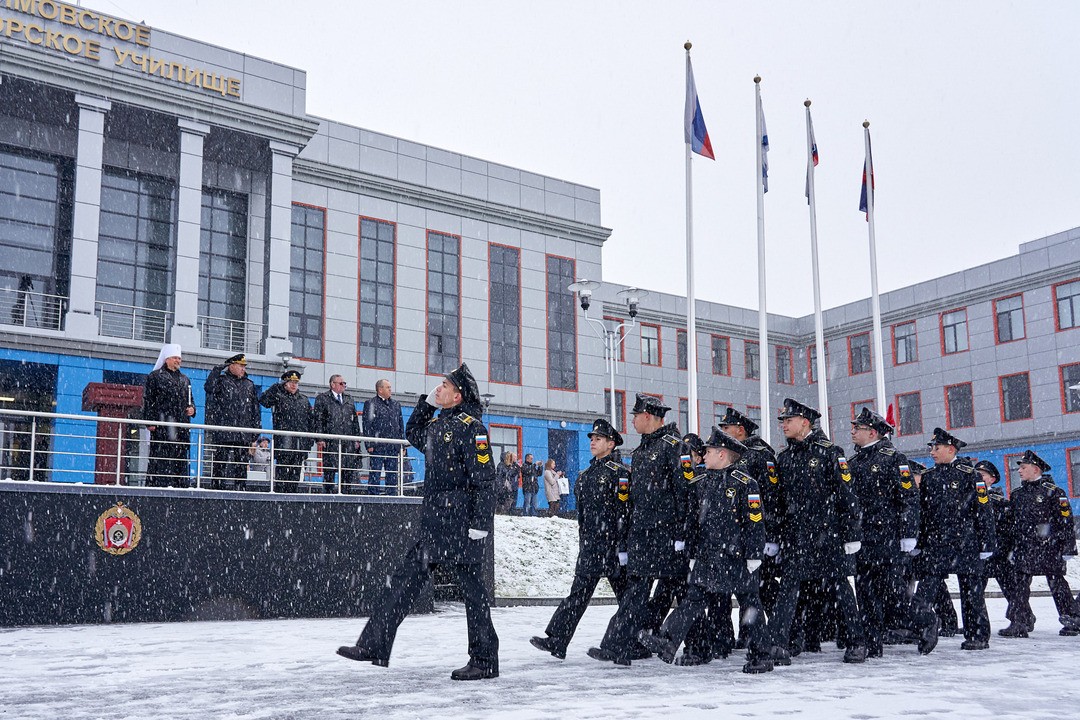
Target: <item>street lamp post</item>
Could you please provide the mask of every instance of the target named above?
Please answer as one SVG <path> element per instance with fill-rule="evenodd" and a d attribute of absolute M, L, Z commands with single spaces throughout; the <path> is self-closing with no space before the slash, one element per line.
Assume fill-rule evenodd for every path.
<path fill-rule="evenodd" d="M 609 374 L 609 414 L 612 427 L 617 429 L 616 407 L 615 371 L 619 346 L 625 341 L 626 335 L 622 331 L 634 328 L 640 300 L 649 294 L 647 290 L 643 290 L 635 287 L 627 288 L 617 293 L 625 301 L 630 320 L 610 327 L 604 321 L 590 317 L 588 313 L 591 303 L 591 295 L 602 286 L 599 282 L 582 279 L 568 286 L 568 290 L 577 294 L 585 319 L 604 342 L 605 353 Z"/>

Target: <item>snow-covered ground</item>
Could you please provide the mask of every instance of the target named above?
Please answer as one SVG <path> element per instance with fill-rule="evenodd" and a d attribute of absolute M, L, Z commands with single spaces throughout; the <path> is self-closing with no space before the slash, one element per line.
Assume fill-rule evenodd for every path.
<path fill-rule="evenodd" d="M 1009 641 L 995 637 L 986 652 L 960 651 L 960 638 L 943 639 L 933 654 L 921 658 L 911 647 L 887 648 L 885 657 L 862 665 L 844 665 L 838 649 L 796 658 L 793 665 L 762 676 L 744 676 L 735 658 L 696 668 L 671 667 L 654 658 L 623 669 L 587 658 L 585 650 L 600 639 L 613 606 L 589 608 L 564 662 L 531 648 L 527 637 L 542 633 L 552 607 L 495 608 L 492 615 L 501 640 L 501 678 L 473 683 L 451 682 L 448 672 L 466 662 L 465 620 L 461 605 L 440 606 L 436 614 L 409 617 L 403 622 L 389 669 L 348 661 L 333 654 L 338 645 L 355 641 L 364 619 L 289 620 L 28 628 L 0 630 L 0 717 L 30 720 L 78 719 L 175 719 L 469 718 L 652 719 L 665 714 L 675 718 L 770 718 L 782 716 L 828 720 L 843 718 L 986 718 L 1030 720 L 1080 717 L 1080 637 L 1059 637 L 1051 600 L 1040 597 L 1033 602 L 1040 623 L 1030 639 Z M 1003 600 L 989 601 L 995 629 L 1002 626 Z"/>

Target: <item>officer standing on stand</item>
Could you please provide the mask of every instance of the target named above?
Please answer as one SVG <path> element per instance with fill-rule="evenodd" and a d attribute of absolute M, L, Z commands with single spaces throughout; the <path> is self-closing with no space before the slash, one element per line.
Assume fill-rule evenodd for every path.
<path fill-rule="evenodd" d="M 626 582 L 623 567 L 627 561 L 626 538 L 629 492 L 629 469 L 622 463 L 617 449 L 624 441 L 607 419 L 598 419 L 593 424 L 589 437 L 592 459 L 588 467 L 580 473 L 574 488 L 579 526 L 579 546 L 577 563 L 570 593 L 558 606 L 545 631 L 546 637 L 533 636 L 530 640 L 531 645 L 560 659 L 565 659 L 567 647 L 600 579 L 606 576 L 618 600 L 623 597 Z"/>
<path fill-rule="evenodd" d="M 916 546 L 919 524 L 919 494 L 905 456 L 894 447 L 888 437 L 894 429 L 878 414 L 863 406 L 861 413 L 852 422 L 851 436 L 856 449 L 849 463 L 854 488 L 862 511 L 862 547 L 856 558 L 855 584 L 860 616 L 867 639 L 867 657 L 882 656 L 887 610 L 908 604 L 903 561 Z"/>
<path fill-rule="evenodd" d="M 313 432 L 322 434 L 356 436 L 361 434 L 353 396 L 347 392 L 347 383 L 341 375 L 333 374 L 329 381 L 329 389 L 316 396 L 313 411 Z M 324 493 L 338 492 L 337 477 L 340 469 L 341 473 L 340 492 L 345 492 L 353 482 L 358 457 L 359 441 L 343 441 L 335 439 L 317 441 L 322 457 Z"/>
<path fill-rule="evenodd" d="M 820 418 L 820 412 L 788 397 L 779 414 L 787 446 L 778 456 L 779 489 L 777 513 L 782 519 L 778 546 L 782 560 L 780 592 L 775 613 L 769 623 L 774 645 L 772 653 L 775 664 L 790 665 L 788 645 L 802 582 L 820 580 L 836 600 L 847 643 L 843 661 L 855 663 L 866 661 L 866 647 L 854 593 L 847 579 L 848 556 L 861 548 L 860 509 L 847 462 L 841 451 L 813 423 Z M 777 542 L 766 550 L 776 555 Z"/>
<path fill-rule="evenodd" d="M 180 370 L 182 361 L 180 344 L 165 344 L 151 373 L 147 376 L 144 387 L 142 416 L 144 420 L 154 422 L 189 423 L 195 411 L 189 378 Z M 148 429 L 150 436 L 147 476 L 147 485 L 161 487 L 187 487 L 189 478 L 189 466 L 190 430 L 185 427 L 149 425 Z"/>
<path fill-rule="evenodd" d="M 262 393 L 259 401 L 264 407 L 272 408 L 273 429 L 294 432 L 312 432 L 312 409 L 308 399 L 299 389 L 300 373 L 295 370 L 288 370 L 281 375 L 281 380 Z M 275 466 L 274 491 L 293 493 L 298 492 L 305 460 L 313 442 L 310 438 L 279 434 L 273 437 Z"/>
<path fill-rule="evenodd" d="M 1013 626 L 1023 624 L 1024 636 L 1034 628 L 1036 618 L 1030 606 L 1030 584 L 1033 575 L 1045 576 L 1058 613 L 1063 635 L 1072 635 L 1080 630 L 1080 614 L 1073 599 L 1071 590 L 1065 577 L 1066 557 L 1077 555 L 1077 546 L 1070 504 L 1067 495 L 1054 481 L 1049 473 L 1051 466 L 1029 448 L 1018 461 L 1018 471 L 1023 484 L 1013 491 L 1010 506 L 1014 521 L 1015 541 L 1013 559 L 1019 575 Z M 999 634 L 1008 637 L 1019 637 L 1020 633 L 1008 635 L 1004 629 Z"/>
<path fill-rule="evenodd" d="M 956 573 L 959 583 L 965 640 L 960 647 L 965 650 L 982 650 L 988 647 L 990 628 L 984 597 L 985 579 L 981 563 L 992 555 L 996 546 L 995 526 L 986 486 L 967 458 L 957 458 L 957 452 L 967 444 L 940 428 L 936 428 L 928 444 L 935 466 L 922 475 L 920 486 L 920 533 L 915 553 L 914 571 L 919 580 L 914 599 L 914 624 L 919 633 L 919 652 L 926 655 L 936 647 L 940 621 L 932 610 L 947 576 Z"/>
<path fill-rule="evenodd" d="M 397 629 L 430 579 L 431 570 L 440 564 L 456 575 L 464 597 L 469 643 L 469 664 L 451 673 L 451 679 L 467 681 L 499 677 L 498 639 L 491 620 L 488 596 L 483 577 L 484 540 L 494 528 L 494 469 L 487 429 L 481 421 L 482 405 L 475 378 L 464 363 L 426 397 L 421 397 L 406 426 L 406 439 L 425 456 L 425 479 L 420 534 L 401 566 L 391 576 L 356 645 L 342 646 L 336 652 L 343 657 L 384 667 L 388 665 Z"/>
<path fill-rule="evenodd" d="M 206 397 L 206 424 L 223 426 L 231 429 L 207 431 L 207 441 L 213 451 L 213 463 L 211 469 L 212 489 L 224 489 L 224 479 L 231 479 L 235 490 L 245 490 L 249 447 L 257 434 L 240 431 L 240 428 L 261 429 L 261 415 L 256 387 L 246 372 L 246 358 L 243 353 L 239 353 L 211 369 L 204 385 Z"/>
<path fill-rule="evenodd" d="M 589 648 L 588 654 L 595 659 L 629 666 L 637 648 L 637 633 L 651 624 L 652 614 L 649 604 L 649 593 L 655 580 L 685 581 L 687 564 L 685 558 L 688 484 L 684 476 L 682 455 L 686 452 L 675 424 L 664 424 L 664 416 L 670 409 L 654 397 L 638 393 L 632 412 L 634 428 L 642 437 L 632 456 L 628 540 L 627 587 L 618 609 L 610 621 L 600 647 Z"/>

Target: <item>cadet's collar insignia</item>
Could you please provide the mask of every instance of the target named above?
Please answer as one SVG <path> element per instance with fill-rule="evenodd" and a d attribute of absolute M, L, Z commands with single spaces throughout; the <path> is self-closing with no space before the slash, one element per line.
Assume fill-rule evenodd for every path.
<path fill-rule="evenodd" d="M 985 482 L 980 479 L 976 481 L 976 490 L 978 498 L 979 503 L 984 504 L 988 502 L 987 488 L 986 487 Z"/>
<path fill-rule="evenodd" d="M 817 438 L 814 442 L 822 447 L 829 448 L 827 447 L 832 447 L 833 443 L 827 438 L 822 437 L 821 438 Z"/>
<path fill-rule="evenodd" d="M 489 443 L 487 435 L 476 435 L 475 439 L 476 455 L 477 462 L 484 464 L 490 462 L 491 456 Z"/>
<path fill-rule="evenodd" d="M 731 476 L 744 484 L 746 484 L 752 479 L 750 475 L 746 474 L 746 473 L 736 469 L 731 472 Z"/>
<path fill-rule="evenodd" d="M 817 468 L 820 464 L 820 462 L 818 458 L 814 457 L 815 458 L 810 458 L 809 462 L 809 466 L 812 468 Z"/>
<path fill-rule="evenodd" d="M 452 431 L 448 430 L 444 433 L 443 437 L 443 441 L 447 443 L 451 442 L 453 436 Z"/>
<path fill-rule="evenodd" d="M 681 456 L 680 460 L 683 476 L 688 481 L 693 480 L 694 476 L 692 460 L 690 455 L 686 454 Z"/>
<path fill-rule="evenodd" d="M 757 494 L 748 494 L 749 518 L 752 522 L 760 522 L 762 518 L 761 503 L 760 496 Z"/>
<path fill-rule="evenodd" d="M 466 425 L 469 425 L 475 421 L 475 418 L 465 413 L 461 413 L 458 417 L 461 422 Z"/>
<path fill-rule="evenodd" d="M 142 526 L 139 517 L 122 503 L 118 502 L 100 515 L 95 523 L 95 538 L 98 545 L 103 551 L 112 555 L 124 555 L 134 549 L 140 542 L 142 531 Z"/>
<path fill-rule="evenodd" d="M 663 440 L 672 446 L 676 445 L 680 442 L 680 438 L 669 434 L 663 435 Z"/>
<path fill-rule="evenodd" d="M 733 487 L 728 487 L 725 492 L 727 499 L 734 499 L 737 490 Z"/>
<path fill-rule="evenodd" d="M 618 479 L 617 490 L 617 496 L 620 501 L 626 502 L 629 497 L 629 478 L 621 477 Z"/>
<path fill-rule="evenodd" d="M 840 456 L 838 459 L 838 465 L 841 472 L 841 478 L 844 483 L 849 483 L 851 480 L 851 474 L 846 457 Z"/>
<path fill-rule="evenodd" d="M 907 464 L 900 464 L 899 469 L 902 489 L 909 490 L 912 488 L 912 484 L 910 468 Z"/>
<path fill-rule="evenodd" d="M 778 484 L 778 477 L 775 465 L 775 463 L 771 461 L 766 461 L 767 471 L 767 475 L 768 479 L 771 484 Z"/>
<path fill-rule="evenodd" d="M 1071 507 L 1069 501 L 1066 497 L 1059 497 L 1060 507 L 1060 512 L 1061 516 L 1066 518 L 1071 516 Z"/>
<path fill-rule="evenodd" d="M 618 470 L 622 469 L 619 463 L 617 463 L 611 460 L 605 461 L 605 466 L 610 469 L 618 471 Z"/>

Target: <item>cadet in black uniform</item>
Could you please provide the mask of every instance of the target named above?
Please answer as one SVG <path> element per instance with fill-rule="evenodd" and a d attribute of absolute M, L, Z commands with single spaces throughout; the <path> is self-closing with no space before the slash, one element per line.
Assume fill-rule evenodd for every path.
<path fill-rule="evenodd" d="M 852 422 L 851 436 L 856 448 L 849 462 L 854 487 L 862 512 L 862 547 L 856 558 L 855 585 L 860 614 L 866 636 L 868 657 L 882 656 L 887 609 L 908 604 L 903 560 L 916 545 L 919 525 L 919 495 L 905 455 L 894 448 L 888 437 L 894 429 L 878 414 L 863 406 L 861 413 Z"/>
<path fill-rule="evenodd" d="M 995 523 L 996 549 L 992 556 L 984 562 L 983 566 L 985 578 L 995 578 L 1007 602 L 1006 618 L 1010 620 L 1010 626 L 1015 630 L 1021 629 L 1025 625 L 1015 623 L 1015 614 L 1018 583 L 1018 574 L 1012 562 L 1013 543 L 1012 518 L 1008 501 L 1000 483 L 1000 472 L 992 462 L 982 459 L 974 464 L 976 471 L 987 487 L 989 500 Z M 1012 636 L 1001 629 L 998 634 L 1008 637 Z M 1014 636 L 1026 636 L 1026 630 L 1023 635 L 1018 634 Z"/>
<path fill-rule="evenodd" d="M 309 400 L 299 389 L 300 372 L 294 370 L 288 370 L 281 375 L 281 381 L 264 391 L 260 397 L 260 405 L 272 409 L 273 429 L 295 432 L 311 432 L 313 413 Z M 298 491 L 305 459 L 313 443 L 311 438 L 288 435 L 275 435 L 273 439 L 275 463 L 273 485 L 274 491 L 294 493 Z"/>
<path fill-rule="evenodd" d="M 858 552 L 861 546 L 860 513 L 859 502 L 851 486 L 851 473 L 841 450 L 812 424 L 820 417 L 820 412 L 787 397 L 779 415 L 788 446 L 778 454 L 778 514 L 781 518 L 779 544 L 782 559 L 780 592 L 775 613 L 769 622 L 773 643 L 773 657 L 776 664 L 790 665 L 790 654 L 787 648 L 801 586 L 804 581 L 823 580 L 836 600 L 847 643 L 844 662 L 864 662 L 866 658 L 865 641 L 853 590 L 847 580 L 848 555 Z"/>
<path fill-rule="evenodd" d="M 1063 634 L 1071 634 L 1080 629 L 1080 614 L 1073 599 L 1070 587 L 1064 576 L 1066 568 L 1065 556 L 1076 556 L 1077 547 L 1070 504 L 1067 495 L 1054 481 L 1049 473 L 1051 466 L 1029 448 L 1018 461 L 1018 471 L 1023 484 L 1013 490 L 1010 508 L 1014 521 L 1015 543 L 1013 553 L 1014 564 L 1019 574 L 1013 625 L 1023 625 L 1024 635 L 1034 628 L 1036 618 L 1029 603 L 1031 578 L 1035 575 L 1045 576 L 1063 627 Z"/>
<path fill-rule="evenodd" d="M 625 585 L 623 566 L 628 558 L 625 548 L 629 493 L 629 471 L 621 461 L 617 449 L 623 442 L 622 437 L 606 419 L 597 419 L 589 435 L 592 458 L 588 467 L 579 474 L 574 490 L 579 524 L 579 551 L 573 582 L 568 596 L 562 601 L 550 620 L 543 637 L 535 636 L 529 640 L 532 645 L 560 659 L 565 659 L 567 647 L 600 579 L 607 577 L 618 599 L 622 598 Z"/>
<path fill-rule="evenodd" d="M 758 596 L 758 582 L 754 574 L 761 563 L 765 536 L 760 492 L 754 479 L 735 465 L 746 449 L 744 445 L 717 428 L 713 432 L 707 444 L 705 459 L 706 472 L 696 480 L 696 506 L 691 514 L 694 562 L 687 598 L 668 617 L 657 635 L 642 629 L 638 638 L 646 648 L 659 654 L 662 660 L 671 664 L 678 648 L 694 624 L 710 608 L 722 605 L 730 617 L 730 596 L 735 593 L 741 608 L 746 608 L 749 653 L 743 671 L 747 673 L 771 672 L 773 665 L 765 632 L 765 621 Z"/>
<path fill-rule="evenodd" d="M 498 638 L 491 621 L 488 596 L 483 577 L 484 540 L 494 528 L 494 471 L 487 430 L 481 421 L 482 406 L 476 382 L 464 363 L 426 397 L 421 397 L 406 427 L 406 437 L 413 446 L 425 454 L 425 481 L 420 534 L 403 563 L 393 574 L 356 645 L 341 646 L 336 653 L 350 659 L 387 667 L 398 627 L 430 579 L 431 569 L 438 564 L 456 573 L 464 598 L 469 640 L 469 664 L 450 673 L 453 680 L 477 680 L 499 677 Z"/>
<path fill-rule="evenodd" d="M 936 647 L 940 621 L 932 609 L 947 575 L 955 573 L 959 581 L 965 640 L 960 647 L 966 650 L 979 650 L 988 648 L 990 629 L 984 598 L 985 578 L 980 561 L 988 559 L 994 552 L 996 544 L 994 520 L 985 483 L 978 476 L 968 458 L 957 458 L 958 450 L 967 444 L 937 427 L 928 445 L 936 465 L 923 474 L 920 485 L 920 532 L 914 566 L 919 582 L 914 598 L 914 624 L 920 634 L 919 651 L 925 655 Z"/>
<path fill-rule="evenodd" d="M 627 550 L 627 588 L 617 611 L 611 620 L 599 648 L 590 648 L 588 654 L 595 659 L 628 666 L 637 648 L 637 633 L 649 626 L 652 616 L 648 597 L 653 583 L 657 579 L 684 580 L 687 572 L 685 553 L 688 484 L 684 476 L 683 459 L 685 449 L 674 424 L 664 424 L 664 416 L 669 409 L 654 397 L 638 394 L 632 411 L 634 428 L 641 436 L 640 444 L 632 453 Z"/>

